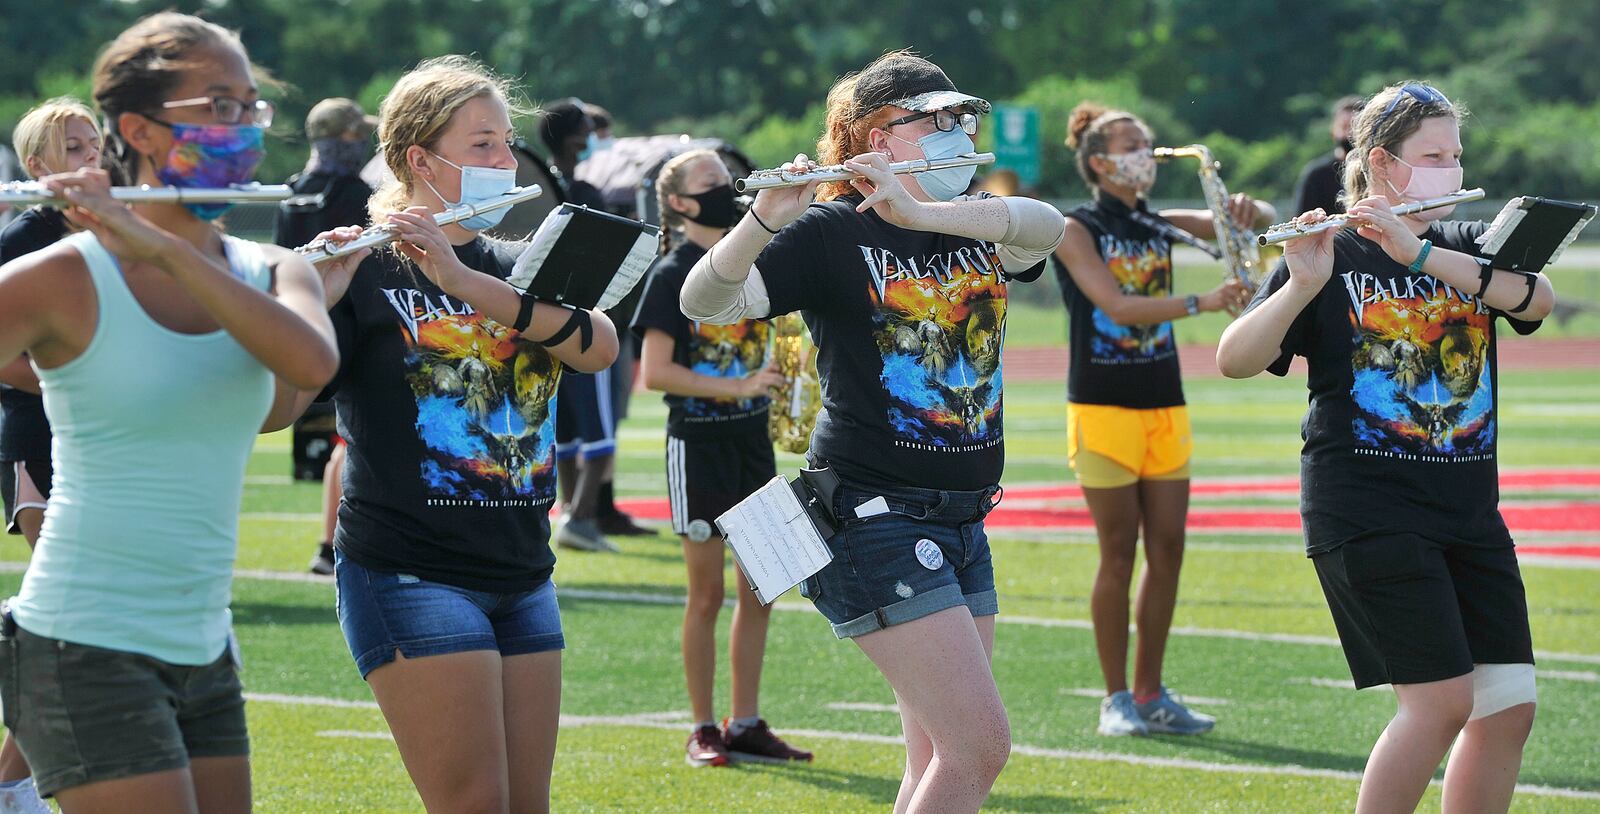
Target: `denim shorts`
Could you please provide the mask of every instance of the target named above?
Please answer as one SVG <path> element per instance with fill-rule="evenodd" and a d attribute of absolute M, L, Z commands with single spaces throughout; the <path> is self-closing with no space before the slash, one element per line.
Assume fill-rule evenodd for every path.
<path fill-rule="evenodd" d="M 32 770 L 39 793 L 46 796 L 74 787 L 189 767 L 192 757 L 247 757 L 249 745 L 242 687 L 231 652 L 225 652 L 210 664 L 198 666 L 175 665 L 143 654 L 84 645 L 35 635 L 15 627 L 12 634 L 0 640 L 0 701 L 5 726 L 14 734 Z"/>
<path fill-rule="evenodd" d="M 927 616 L 947 608 L 966 605 L 974 617 L 998 614 L 992 559 L 982 519 L 993 506 L 997 489 L 969 492 L 900 487 L 881 489 L 846 483 L 839 488 L 834 507 L 840 522 L 839 530 L 827 542 L 834 559 L 819 572 L 801 583 L 801 592 L 830 621 L 837 638 L 854 637 Z M 882 504 L 869 504 L 885 511 L 865 518 L 858 517 L 856 508 L 882 497 Z"/>
<path fill-rule="evenodd" d="M 408 659 L 479 650 L 497 650 L 503 657 L 564 649 L 564 639 L 553 581 L 527 592 L 499 593 L 476 591 L 421 579 L 409 574 L 366 569 L 336 550 L 337 615 L 350 651 L 363 678 L 378 667 L 393 661 L 397 650 Z"/>

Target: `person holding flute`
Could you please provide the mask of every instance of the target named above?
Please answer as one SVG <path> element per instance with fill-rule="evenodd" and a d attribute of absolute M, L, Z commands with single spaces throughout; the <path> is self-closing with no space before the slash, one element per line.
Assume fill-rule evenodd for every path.
<path fill-rule="evenodd" d="M 800 587 L 842 638 L 851 638 L 888 680 L 898 700 L 908 754 L 895 812 L 977 811 L 1010 754 L 1010 729 L 990 665 L 998 604 L 983 518 L 999 499 L 1003 452 L 1001 351 L 1009 280 L 1035 280 L 1065 227 L 1062 215 L 1046 203 L 1025 198 L 963 197 L 974 170 L 960 166 L 907 176 L 891 173 L 890 162 L 971 154 L 979 119 L 990 103 L 958 91 L 938 65 L 906 52 L 895 52 L 836 82 L 828 94 L 825 131 L 817 146 L 823 164 L 843 164 L 855 177 L 827 184 L 814 204 L 815 184 L 762 191 L 745 218 L 694 264 L 680 295 L 680 307 L 689 318 L 718 324 L 801 311 L 815 341 L 824 401 L 808 454 L 812 467 L 833 469 L 841 481 L 833 507 L 841 527 L 827 542 L 835 559 Z M 804 172 L 814 165 L 802 154 L 783 169 Z"/>
<path fill-rule="evenodd" d="M 1357 812 L 1413 810 L 1447 750 L 1443 810 L 1507 811 L 1537 702 L 1526 599 L 1511 536 L 1499 511 L 1496 454 L 1499 431 L 1495 320 L 1504 318 L 1518 334 L 1532 333 L 1552 310 L 1554 294 L 1546 276 L 1492 268 L 1475 243 L 1485 223 L 1442 221 L 1450 206 L 1396 217 L 1394 207 L 1446 195 L 1462 187 L 1461 106 L 1427 83 L 1407 82 L 1387 87 L 1367 101 L 1354 123 L 1344 179 L 1351 231 L 1323 230 L 1288 242 L 1283 260 L 1223 337 L 1216 356 L 1222 373 L 1238 379 L 1267 371 L 1284 376 L 1294 355 L 1306 357 L 1310 395 L 1301 461 L 1302 511 L 1307 551 L 1317 572 L 1357 688 L 1393 684 L 1399 709 L 1373 747 L 1362 779 Z M 1321 209 L 1302 214 L 1296 222 L 1313 229 L 1328 216 Z"/>
<path fill-rule="evenodd" d="M 504 215 L 515 177 L 513 114 L 520 113 L 510 83 L 471 58 L 448 55 L 424 61 L 401 77 L 380 106 L 379 142 L 392 177 L 369 201 L 373 239 L 387 242 L 320 262 L 344 361 L 330 391 L 347 446 L 343 496 L 334 540 L 338 618 L 354 663 L 374 694 L 422 802 L 429 811 L 547 811 L 559 716 L 564 637 L 552 574 L 549 510 L 556 497 L 554 397 L 563 366 L 589 372 L 609 366 L 617 351 L 616 331 L 603 313 L 537 302 L 505 281 L 525 244 L 485 237 Z M 347 227 L 318 236 L 332 245 L 360 241 L 361 229 Z M 457 222 L 445 211 L 476 213 Z"/>
<path fill-rule="evenodd" d="M 160 188 L 224 188 L 251 178 L 273 107 L 260 99 L 254 69 L 236 34 L 199 18 L 170 12 L 145 17 L 104 48 L 92 69 L 94 98 L 107 125 L 105 161 L 113 173 L 89 168 L 41 179 L 51 196 L 68 201 L 67 219 L 81 230 L 0 269 L 0 362 L 26 352 L 41 383 L 45 410 L 53 429 L 54 487 L 35 552 L 19 591 L 0 618 L 0 708 L 34 773 L 38 790 L 70 812 L 185 811 L 241 812 L 250 810 L 249 742 L 229 605 L 245 466 L 258 431 L 287 424 L 288 393 L 324 387 L 338 368 L 338 355 L 319 280 L 309 263 L 285 249 L 226 236 L 213 223 L 227 203 L 124 205 L 111 196 L 111 180 Z"/>

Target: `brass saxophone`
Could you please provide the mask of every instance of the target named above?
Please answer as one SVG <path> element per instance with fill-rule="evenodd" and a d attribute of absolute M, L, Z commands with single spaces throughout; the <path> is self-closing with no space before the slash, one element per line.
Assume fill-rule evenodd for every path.
<path fill-rule="evenodd" d="M 811 436 L 821 405 L 820 383 L 816 366 L 816 350 L 810 341 L 805 323 L 798 313 L 790 313 L 771 319 L 772 337 L 769 358 L 784 379 L 784 384 L 773 391 L 769 415 L 769 434 L 776 447 L 788 452 L 802 454 L 808 450 Z"/>
<path fill-rule="evenodd" d="M 1156 148 L 1152 151 L 1157 161 L 1164 161 L 1176 158 L 1196 158 L 1199 162 L 1199 178 L 1209 210 L 1212 214 L 1217 243 L 1229 276 L 1238 279 L 1252 294 L 1264 279 L 1267 271 L 1260 255 L 1256 237 L 1248 224 L 1237 224 L 1228 210 L 1228 192 L 1220 176 L 1220 165 L 1205 145 L 1193 144 L 1187 146 L 1171 148 Z"/>

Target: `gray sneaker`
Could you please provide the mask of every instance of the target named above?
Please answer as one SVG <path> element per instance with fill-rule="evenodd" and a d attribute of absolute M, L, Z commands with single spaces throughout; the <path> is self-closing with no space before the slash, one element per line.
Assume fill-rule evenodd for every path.
<path fill-rule="evenodd" d="M 1178 701 L 1163 685 L 1159 696 L 1148 703 L 1135 705 L 1138 715 L 1146 725 L 1150 733 L 1186 735 L 1196 735 L 1208 732 L 1215 726 L 1215 717 L 1192 711 Z"/>
<path fill-rule="evenodd" d="M 556 525 L 553 536 L 560 547 L 583 551 L 615 553 L 621 550 L 614 544 L 601 533 L 596 520 L 592 519 L 569 518 L 563 517 Z"/>
<path fill-rule="evenodd" d="M 1106 697 L 1101 704 L 1098 734 L 1113 737 L 1149 734 L 1149 728 L 1139 714 L 1130 691 L 1123 690 Z"/>

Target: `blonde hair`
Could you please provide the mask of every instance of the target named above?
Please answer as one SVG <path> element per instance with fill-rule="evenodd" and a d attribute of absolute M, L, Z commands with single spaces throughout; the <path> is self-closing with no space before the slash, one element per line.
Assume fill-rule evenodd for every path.
<path fill-rule="evenodd" d="M 92 109 L 76 98 L 64 96 L 51 99 L 28 111 L 14 129 L 13 138 L 14 149 L 26 172 L 32 178 L 32 171 L 27 168 L 28 159 L 36 157 L 49 164 L 65 162 L 66 127 L 69 121 L 76 118 L 88 121 L 98 138 L 102 133 Z"/>
<path fill-rule="evenodd" d="M 1396 101 L 1408 86 L 1418 86 L 1438 92 L 1435 88 L 1422 82 L 1410 80 L 1388 86 L 1369 99 L 1351 123 L 1351 139 L 1353 146 L 1345 158 L 1343 191 L 1339 201 L 1346 206 L 1369 196 L 1372 183 L 1369 154 L 1375 146 L 1397 157 L 1402 143 L 1419 129 L 1424 119 L 1447 116 L 1459 124 L 1468 113 L 1462 105 L 1448 101 L 1425 101 L 1415 98 Z"/>
<path fill-rule="evenodd" d="M 381 223 L 387 214 L 402 210 L 413 194 L 416 183 L 406 158 L 408 148 L 416 144 L 432 151 L 456 111 L 475 98 L 490 96 L 505 104 L 512 117 L 526 114 L 526 107 L 513 102 L 513 84 L 478 61 L 462 55 L 448 55 L 425 60 L 402 76 L 380 104 L 378 130 L 379 150 L 394 179 L 385 181 L 369 200 L 368 209 L 373 222 Z"/>
<path fill-rule="evenodd" d="M 685 217 L 667 204 L 670 195 L 684 195 L 688 171 L 698 160 L 711 159 L 721 163 L 721 158 L 715 151 L 708 149 L 695 149 L 674 156 L 663 165 L 655 181 L 661 224 L 658 254 L 665 255 L 671 249 L 674 233 L 683 228 Z"/>
<path fill-rule="evenodd" d="M 1134 114 L 1123 110 L 1109 109 L 1096 102 L 1083 100 L 1070 112 L 1065 141 L 1067 147 L 1076 151 L 1075 162 L 1079 174 L 1091 189 L 1098 187 L 1099 177 L 1088 161 L 1091 157 L 1104 154 L 1111 136 L 1112 125 L 1122 122 L 1129 122 L 1141 129 L 1149 137 L 1153 137 L 1150 128 Z"/>

